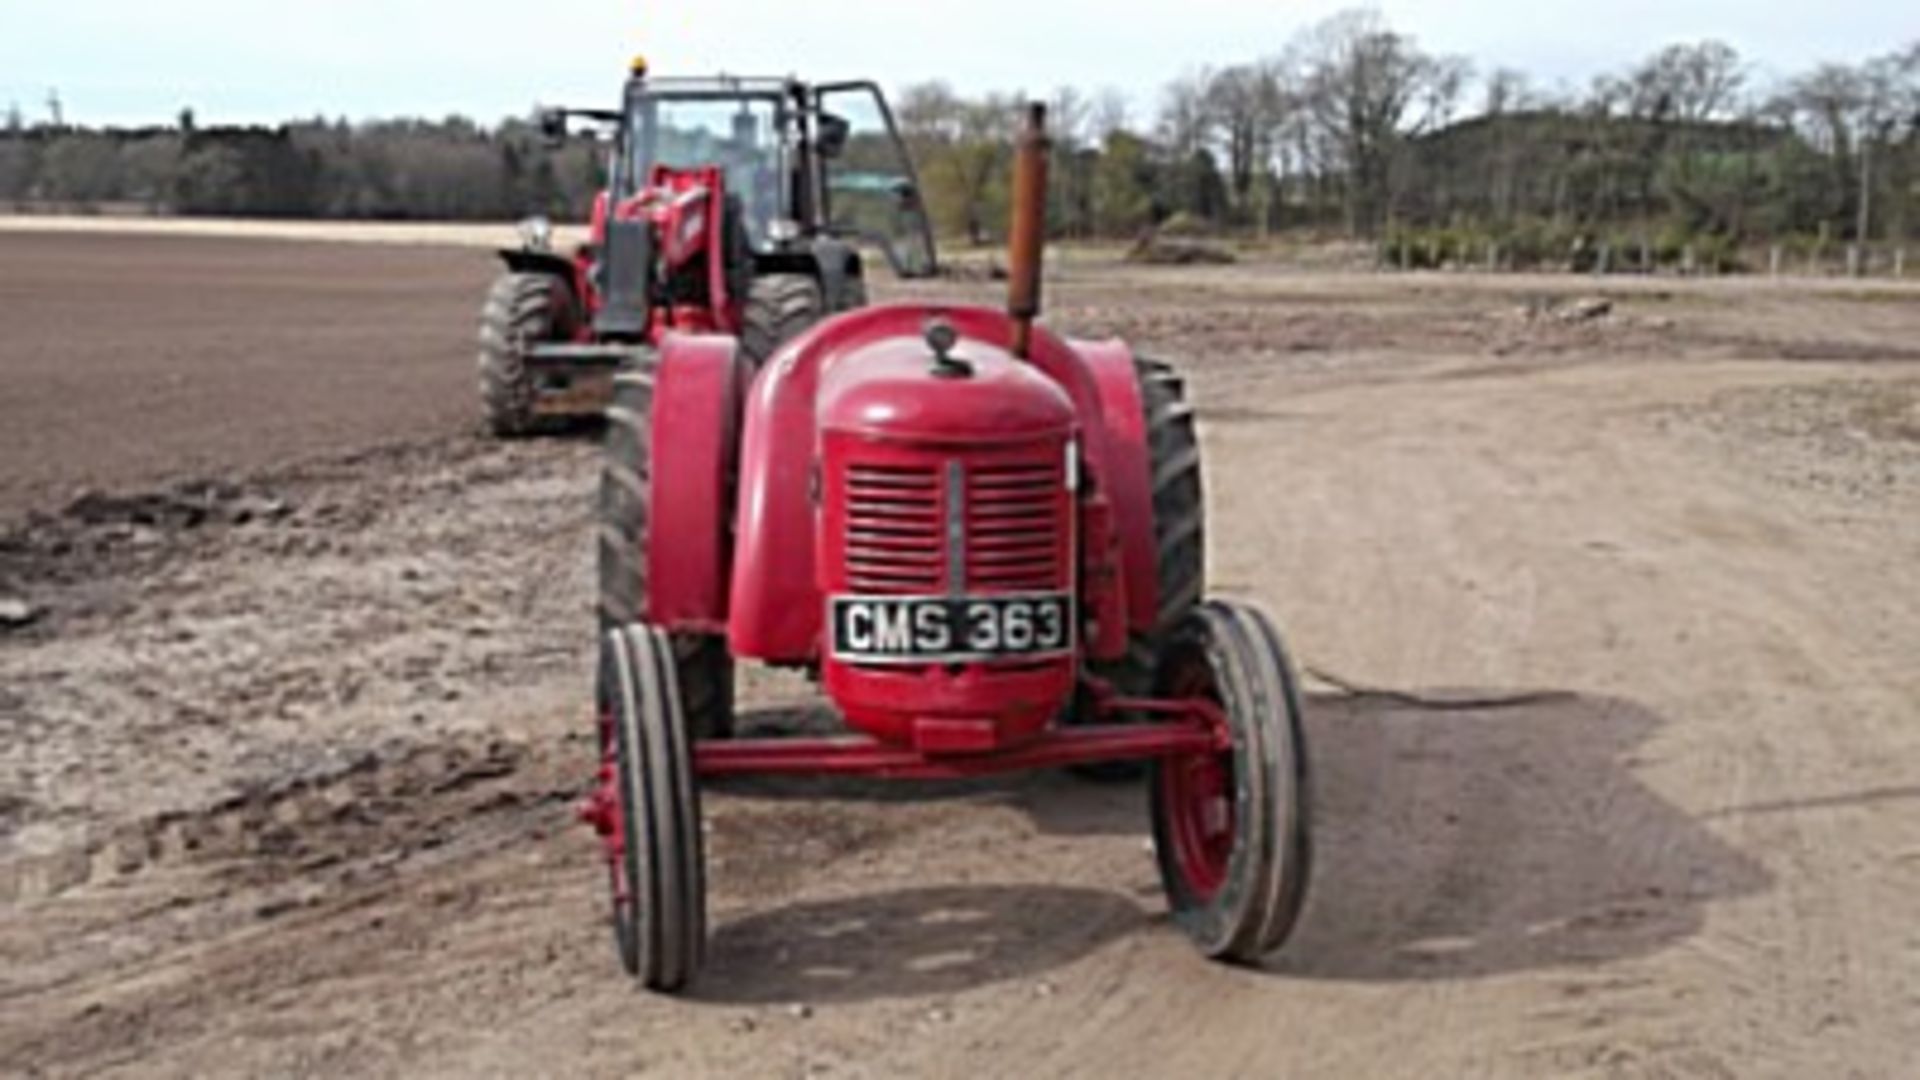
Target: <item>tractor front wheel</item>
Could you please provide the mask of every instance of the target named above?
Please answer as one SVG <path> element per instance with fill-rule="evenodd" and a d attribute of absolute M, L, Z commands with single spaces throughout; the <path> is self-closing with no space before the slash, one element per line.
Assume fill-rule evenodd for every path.
<path fill-rule="evenodd" d="M 756 371 L 783 344 L 818 322 L 825 313 L 825 301 L 819 281 L 807 274 L 773 273 L 755 278 L 748 291 L 739 341 L 742 354 Z"/>
<path fill-rule="evenodd" d="M 1246 605 L 1216 601 L 1199 605 L 1176 631 L 1164 651 L 1157 679 L 1159 696 L 1204 701 L 1220 711 L 1231 746 L 1219 752 L 1163 759 L 1154 765 L 1150 790 L 1156 856 L 1174 920 L 1208 957 L 1251 964 L 1280 946 L 1292 931 L 1305 901 L 1311 859 L 1309 773 L 1297 680 L 1279 635 L 1263 612 Z"/>
<path fill-rule="evenodd" d="M 526 346 L 540 342 L 570 340 L 579 322 L 569 286 L 552 274 L 513 272 L 498 276 L 490 290 L 481 315 L 478 363 L 482 398 L 490 431 L 498 437 L 521 437 L 538 431 L 539 420 L 535 412 L 536 387 L 524 360 Z"/>
<path fill-rule="evenodd" d="M 613 780 L 618 790 L 618 826 L 608 846 L 616 944 L 624 968 L 647 989 L 665 992 L 681 990 L 696 976 L 705 950 L 705 888 L 700 806 L 670 640 L 664 632 L 641 623 L 610 629 L 604 637 L 601 665 L 610 700 L 602 722 L 614 744 Z"/>

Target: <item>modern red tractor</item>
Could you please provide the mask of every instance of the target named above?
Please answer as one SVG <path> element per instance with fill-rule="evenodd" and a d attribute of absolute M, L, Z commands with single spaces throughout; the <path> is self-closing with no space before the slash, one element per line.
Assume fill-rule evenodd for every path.
<path fill-rule="evenodd" d="M 706 933 L 700 784 L 708 778 L 746 774 L 814 774 L 947 779 L 1024 769 L 1148 761 L 1153 838 L 1173 917 L 1207 956 L 1253 963 L 1287 938 L 1304 902 L 1310 856 L 1306 759 L 1297 681 L 1273 623 L 1254 606 L 1203 598 L 1200 447 L 1180 376 L 1117 341 L 1068 341 L 1037 325 L 1047 149 L 1042 107 L 1032 106 L 1016 166 L 1009 309 L 894 303 L 831 317 L 779 349 L 757 371 L 741 340 L 720 334 L 669 333 L 648 361 L 615 377 L 600 503 L 599 778 L 581 813 L 600 833 L 609 870 L 620 960 L 646 988 L 682 989 L 700 969 Z M 740 657 L 813 671 L 850 730 L 835 736 L 733 737 L 732 671 Z"/>
<path fill-rule="evenodd" d="M 612 131 L 608 186 L 595 200 L 589 238 L 570 255 L 553 251 L 550 224 L 539 217 L 522 223 L 522 247 L 500 251 L 507 269 L 492 285 L 481 316 L 479 365 L 483 400 L 490 429 L 502 437 L 528 434 L 557 419 L 599 415 L 610 397 L 613 375 L 672 331 L 732 334 L 754 366 L 824 315 L 862 306 L 867 301 L 862 247 L 877 248 L 900 277 L 926 276 L 936 271 L 936 256 L 912 167 L 883 96 L 871 82 L 808 85 L 791 79 L 649 78 L 643 61 L 635 61 L 621 110 L 546 110 L 541 125 L 557 142 L 573 116 L 600 123 Z"/>

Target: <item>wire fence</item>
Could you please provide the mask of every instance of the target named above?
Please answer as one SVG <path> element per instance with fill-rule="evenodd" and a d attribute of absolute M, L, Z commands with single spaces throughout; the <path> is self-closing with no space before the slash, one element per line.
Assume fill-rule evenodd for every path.
<path fill-rule="evenodd" d="M 1903 244 L 1807 244 L 1736 248 L 1723 244 L 1662 248 L 1650 243 L 1572 245 L 1565 253 L 1543 258 L 1536 252 L 1519 255 L 1499 242 L 1462 243 L 1404 238 L 1384 241 L 1377 248 L 1378 266 L 1390 270 L 1444 270 L 1489 272 L 1563 272 L 1602 275 L 1667 275 L 1690 276 L 1758 275 L 1788 277 L 1907 279 L 1910 273 L 1920 281 L 1920 266 L 1909 257 L 1914 250 Z"/>

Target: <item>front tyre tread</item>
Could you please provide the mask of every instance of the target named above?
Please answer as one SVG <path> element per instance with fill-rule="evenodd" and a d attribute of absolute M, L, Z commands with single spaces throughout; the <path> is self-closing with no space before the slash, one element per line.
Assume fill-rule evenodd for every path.
<path fill-rule="evenodd" d="M 608 687 L 617 742 L 627 877 L 632 893 L 631 911 L 620 913 L 631 920 L 631 930 L 620 935 L 623 963 L 638 982 L 649 990 L 671 993 L 685 988 L 697 974 L 705 954 L 705 890 L 699 802 L 669 637 L 662 631 L 640 623 L 610 629 L 606 636 Z"/>

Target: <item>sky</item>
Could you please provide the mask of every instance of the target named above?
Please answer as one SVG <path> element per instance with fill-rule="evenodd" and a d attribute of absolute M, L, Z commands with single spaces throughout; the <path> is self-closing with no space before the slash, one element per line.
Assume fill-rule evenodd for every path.
<path fill-rule="evenodd" d="M 611 105 L 630 56 L 642 51 L 659 74 L 796 74 L 811 80 L 870 77 L 889 87 L 937 77 L 964 91 L 1118 87 L 1147 116 L 1160 86 L 1183 71 L 1276 53 L 1296 31 L 1354 3 L 1263 0 L 976 0 L 931 4 L 912 0 L 695 0 L 681 5 L 633 0 L 308 0 L 0 0 L 0 110 L 15 101 L 30 120 L 46 118 L 48 91 L 57 89 L 68 121 L 92 125 L 162 123 L 190 105 L 203 123 L 273 122 L 295 117 L 468 116 L 488 122 L 544 104 Z M 1483 73 L 1501 65 L 1525 70 L 1541 83 L 1583 86 L 1593 74 L 1621 68 L 1670 42 L 1718 37 L 1740 49 L 1760 82 L 1828 60 L 1858 60 L 1920 38 L 1920 4 L 1913 0 L 1456 0 L 1373 3 L 1391 25 L 1432 51 L 1467 55 Z"/>

